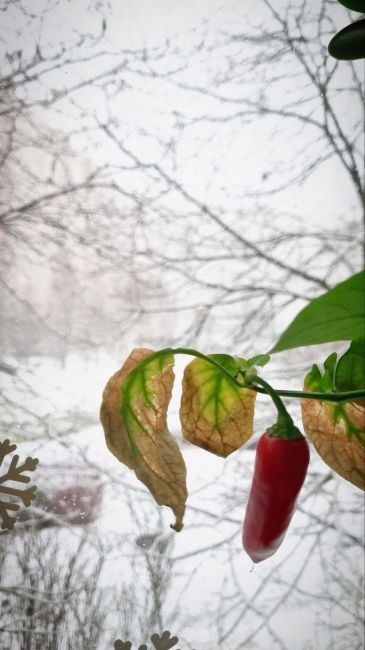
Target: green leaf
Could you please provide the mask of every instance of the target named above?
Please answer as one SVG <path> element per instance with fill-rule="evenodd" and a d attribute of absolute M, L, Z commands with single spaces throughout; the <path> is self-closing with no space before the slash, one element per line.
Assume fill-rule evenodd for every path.
<path fill-rule="evenodd" d="M 334 385 L 336 390 L 341 392 L 355 390 L 359 390 L 365 387 L 365 338 L 352 341 L 352 342 L 349 348 L 339 359 L 336 366 L 334 376 Z"/>
<path fill-rule="evenodd" d="M 353 11 L 364 13 L 365 11 L 365 4 L 364 0 L 338 0 L 342 5 L 349 9 Z"/>
<path fill-rule="evenodd" d="M 331 40 L 328 46 L 328 51 L 331 56 L 339 60 L 355 60 L 365 58 L 365 19 L 359 20 L 347 26 L 338 32 Z"/>
<path fill-rule="evenodd" d="M 231 375 L 235 376 L 237 369 L 237 362 L 234 357 L 230 356 L 231 355 L 220 353 L 216 353 L 218 354 L 213 354 L 207 355 L 212 359 L 219 364 L 228 371 Z M 221 374 L 219 369 L 215 368 L 210 364 L 208 363 L 209 368 L 211 368 L 219 377 Z"/>
<path fill-rule="evenodd" d="M 247 360 L 247 367 L 259 366 L 262 367 L 266 365 L 270 360 L 270 355 L 266 354 L 259 354 Z"/>
<path fill-rule="evenodd" d="M 305 376 L 304 384 L 306 389 L 315 392 L 333 392 L 334 388 L 334 374 L 337 361 L 337 353 L 335 352 L 329 355 L 322 365 L 314 364 L 310 372 Z"/>
<path fill-rule="evenodd" d="M 313 300 L 297 315 L 270 352 L 274 353 L 289 349 L 305 346 L 325 343 L 334 341 L 353 340 L 363 336 L 365 324 L 365 272 L 361 272 L 340 283 L 321 296 Z"/>

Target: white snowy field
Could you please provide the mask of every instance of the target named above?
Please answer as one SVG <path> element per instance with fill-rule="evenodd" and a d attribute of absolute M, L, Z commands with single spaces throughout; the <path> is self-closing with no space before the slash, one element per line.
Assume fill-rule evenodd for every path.
<path fill-rule="evenodd" d="M 286 648 L 290 650 L 342 650 L 360 648 L 363 641 L 361 624 L 363 500 L 358 490 L 329 471 L 313 450 L 309 473 L 292 523 L 282 546 L 272 558 L 254 567 L 242 548 L 241 529 L 254 461 L 254 447 L 243 448 L 224 460 L 181 441 L 178 418 L 179 388 L 175 389 L 171 407 L 170 428 L 179 439 L 187 467 L 189 495 L 184 528 L 178 535 L 168 527 L 174 518 L 168 508 L 159 508 L 149 493 L 129 469 L 121 465 L 107 450 L 101 425 L 97 421 L 102 389 L 107 379 L 116 370 L 115 361 L 100 356 L 84 364 L 80 358 L 69 358 L 63 367 L 51 359 L 33 359 L 28 367 L 32 374 L 32 388 L 44 396 L 35 407 L 48 424 L 47 435 L 18 443 L 18 454 L 39 457 L 35 482 L 45 492 L 53 486 L 82 483 L 87 476 L 97 476 L 102 492 L 102 504 L 95 522 L 84 526 L 72 525 L 35 531 L 33 535 L 47 539 L 49 535 L 60 541 L 66 565 L 70 554 L 87 530 L 88 543 L 83 551 L 86 560 L 103 556 L 103 565 L 97 585 L 101 598 L 122 589 L 122 596 L 103 621 L 101 640 L 92 647 L 104 649 L 111 639 L 122 638 L 129 631 L 129 639 L 135 643 L 146 642 L 145 634 L 169 629 L 179 637 L 181 648 L 238 650 L 242 648 Z M 14 584 L 17 573 L 10 560 L 5 570 L 5 584 Z M 130 593 L 129 625 L 125 622 L 125 602 Z M 63 425 L 67 414 L 72 414 L 73 432 Z M 254 441 L 263 429 L 260 421 L 255 426 Z M 13 533 L 19 545 L 21 522 Z M 154 595 L 146 606 L 146 588 Z M 143 631 L 139 628 L 142 612 L 146 623 Z M 1 437 L 12 437 L 13 431 L 3 431 Z M 67 648 L 59 638 L 57 648 Z M 27 431 L 22 427 L 22 437 L 27 439 Z M 13 552 L 8 545 L 8 560 Z M 9 534 L 0 539 L 9 542 Z M 180 361 L 177 374 L 182 374 Z M 18 366 L 18 374 L 26 370 Z"/>

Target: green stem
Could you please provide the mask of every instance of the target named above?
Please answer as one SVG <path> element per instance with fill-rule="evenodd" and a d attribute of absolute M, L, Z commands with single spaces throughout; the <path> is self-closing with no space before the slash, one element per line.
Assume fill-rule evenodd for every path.
<path fill-rule="evenodd" d="M 143 366 L 165 355 L 172 355 L 181 354 L 193 356 L 204 360 L 210 363 L 220 370 L 227 378 L 241 388 L 248 388 L 262 394 L 270 394 L 265 386 L 262 379 L 258 382 L 256 375 L 251 375 L 252 383 L 249 384 L 245 381 L 240 381 L 218 362 L 210 357 L 193 349 L 181 347 L 177 348 L 167 348 L 154 352 L 137 365 L 138 367 Z M 339 393 L 326 393 L 306 391 L 296 391 L 276 389 L 272 388 L 277 396 L 319 400 L 333 402 L 350 401 L 365 397 L 365 389 L 355 391 L 351 391 Z M 254 382 L 262 384 L 263 388 L 256 386 Z"/>
<path fill-rule="evenodd" d="M 252 382 L 257 383 L 262 385 L 266 392 L 272 399 L 277 409 L 278 413 L 278 417 L 289 422 L 293 424 L 292 419 L 287 410 L 283 402 L 277 392 L 270 384 L 260 377 L 256 375 L 245 375 L 245 382 L 250 389 Z"/>
<path fill-rule="evenodd" d="M 365 397 L 365 389 L 338 393 L 328 393 L 305 391 L 296 391 L 276 389 L 277 394 L 283 397 L 291 397 L 303 399 L 313 399 L 323 401 L 335 402 L 335 403 L 343 401 L 353 401 L 353 400 Z M 251 389 L 263 394 L 267 391 L 253 385 L 249 385 Z"/>
<path fill-rule="evenodd" d="M 210 363 L 219 369 L 228 379 L 232 381 L 237 385 L 242 388 L 246 387 L 244 383 L 239 382 L 234 375 L 233 375 L 217 361 L 210 357 L 193 349 L 180 347 L 182 348 L 167 348 L 154 352 L 139 363 L 138 366 L 145 365 L 165 355 L 172 355 L 181 354 L 193 356 L 204 360 Z"/>
<path fill-rule="evenodd" d="M 252 374 L 253 375 L 246 375 L 245 378 L 246 383 L 250 387 L 252 381 L 261 385 L 273 401 L 278 412 L 277 422 L 267 430 L 270 437 L 277 438 L 288 441 L 294 441 L 303 438 L 303 436 L 299 430 L 295 425 L 283 402 L 275 389 L 270 384 L 260 377 Z"/>

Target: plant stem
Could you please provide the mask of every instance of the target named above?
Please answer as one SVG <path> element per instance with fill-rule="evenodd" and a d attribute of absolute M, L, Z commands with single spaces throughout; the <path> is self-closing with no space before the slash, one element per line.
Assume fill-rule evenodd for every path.
<path fill-rule="evenodd" d="M 278 395 L 284 397 L 289 397 L 320 400 L 321 401 L 337 402 L 346 401 L 352 401 L 361 398 L 365 398 L 365 389 L 338 393 L 328 393 L 305 391 L 296 391 L 275 389 Z M 266 394 L 266 391 L 257 386 L 250 385 L 251 389 L 262 394 Z"/>
<path fill-rule="evenodd" d="M 181 354 L 193 356 L 200 358 L 210 363 L 219 369 L 228 379 L 232 381 L 237 385 L 242 388 L 249 388 L 245 384 L 238 381 L 234 375 L 233 375 L 217 361 L 210 357 L 193 349 L 180 347 L 178 348 L 166 348 L 158 351 L 145 358 L 139 365 L 144 365 L 165 355 L 172 355 Z"/>
<path fill-rule="evenodd" d="M 267 382 L 259 376 L 253 374 L 245 376 L 246 383 L 250 386 L 252 381 L 261 384 L 273 401 L 278 412 L 277 420 L 276 423 L 267 429 L 267 434 L 272 437 L 287 441 L 296 441 L 302 439 L 303 436 L 299 429 L 295 426 L 293 420 L 275 389 Z"/>
<path fill-rule="evenodd" d="M 229 380 L 233 382 L 239 387 L 249 389 L 262 394 L 270 394 L 267 388 L 269 385 L 260 378 L 260 383 L 256 375 L 249 375 L 252 381 L 249 385 L 246 381 L 240 381 L 218 362 L 210 357 L 193 349 L 181 347 L 177 348 L 167 348 L 154 352 L 143 360 L 138 366 L 143 366 L 165 355 L 171 355 L 182 354 L 192 356 L 203 359 L 218 368 Z M 339 393 L 329 393 L 275 389 L 272 389 L 277 396 L 319 400 L 333 402 L 350 401 L 365 397 L 365 389 L 354 391 L 350 391 Z M 255 385 L 261 383 L 262 387 Z"/>
<path fill-rule="evenodd" d="M 251 381 L 262 385 L 265 390 L 266 394 L 270 396 L 274 403 L 277 409 L 278 413 L 278 420 L 284 423 L 285 422 L 289 425 L 293 425 L 293 421 L 286 408 L 283 402 L 277 392 L 270 384 L 260 377 L 256 375 L 245 375 L 245 383 L 248 384 L 248 387 L 251 387 Z"/>

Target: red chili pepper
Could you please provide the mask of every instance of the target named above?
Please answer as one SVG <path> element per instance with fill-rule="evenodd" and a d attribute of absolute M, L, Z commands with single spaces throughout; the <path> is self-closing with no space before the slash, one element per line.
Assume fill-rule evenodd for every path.
<path fill-rule="evenodd" d="M 275 553 L 285 537 L 286 532 L 295 510 L 296 501 L 305 479 L 309 462 L 309 445 L 304 437 L 296 428 L 296 439 L 284 439 L 275 435 L 270 435 L 270 431 L 263 434 L 258 443 L 253 480 L 244 521 L 242 539 L 244 548 L 252 560 L 256 563 L 263 561 Z"/>

